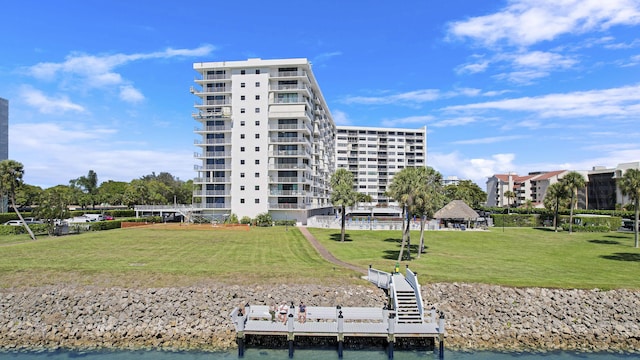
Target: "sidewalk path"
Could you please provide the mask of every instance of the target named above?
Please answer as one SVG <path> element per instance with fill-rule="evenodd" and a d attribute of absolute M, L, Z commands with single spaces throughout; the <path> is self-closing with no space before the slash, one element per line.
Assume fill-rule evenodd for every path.
<path fill-rule="evenodd" d="M 336 265 L 347 268 L 365 275 L 369 274 L 367 270 L 352 264 L 347 263 L 338 259 L 329 252 L 326 248 L 322 246 L 316 238 L 308 231 L 306 227 L 299 226 L 298 228 L 305 237 L 324 259 Z"/>

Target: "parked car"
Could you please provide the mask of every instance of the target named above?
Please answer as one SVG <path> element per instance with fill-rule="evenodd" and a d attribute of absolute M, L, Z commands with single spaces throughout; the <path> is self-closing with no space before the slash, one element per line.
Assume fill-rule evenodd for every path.
<path fill-rule="evenodd" d="M 20 220 L 10 220 L 6 222 L 2 225 L 17 226 L 23 226 L 23 222 Z"/>
<path fill-rule="evenodd" d="M 114 217 L 110 215 L 104 215 L 104 220 L 114 220 Z"/>
<path fill-rule="evenodd" d="M 32 224 L 43 224 L 43 221 L 40 220 L 32 217 L 27 217 L 25 218 L 24 219 L 25 223 L 29 225 Z"/>

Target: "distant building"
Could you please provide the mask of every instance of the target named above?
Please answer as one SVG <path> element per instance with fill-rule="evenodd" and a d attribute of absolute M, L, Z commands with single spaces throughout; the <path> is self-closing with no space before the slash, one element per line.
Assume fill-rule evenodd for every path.
<path fill-rule="evenodd" d="M 5 99 L 0 97 L 0 160 L 4 160 L 8 159 L 8 124 L 9 120 L 8 116 L 9 112 L 9 102 Z"/>
<path fill-rule="evenodd" d="M 509 200 L 503 195 L 508 191 L 512 191 L 516 194 L 516 198 L 510 202 L 513 207 L 523 206 L 529 200 L 537 207 L 541 207 L 549 186 L 561 180 L 571 170 L 560 170 L 545 172 L 534 172 L 522 176 L 514 173 L 506 174 L 496 174 L 487 179 L 487 207 L 506 207 Z M 640 169 L 640 162 L 620 163 L 614 168 L 607 168 L 600 166 L 593 167 L 591 171 L 576 171 L 583 175 L 586 183 L 586 188 L 578 190 L 577 209 L 615 210 L 617 204 L 624 205 L 629 202 L 628 197 L 622 195 L 617 184 L 617 180 L 622 177 L 627 169 Z"/>
<path fill-rule="evenodd" d="M 356 191 L 371 196 L 373 205 L 380 206 L 390 205 L 393 200 L 388 198 L 385 194 L 395 174 L 405 168 L 410 167 L 426 167 L 427 155 L 427 131 L 426 126 L 416 129 L 367 127 L 347 126 L 338 126 L 336 141 L 336 162 L 337 168 L 344 168 L 348 170 L 354 175 Z"/>
<path fill-rule="evenodd" d="M 442 184 L 443 186 L 452 185 L 457 185 L 463 180 L 461 180 L 456 176 L 448 176 L 444 178 L 443 177 Z"/>

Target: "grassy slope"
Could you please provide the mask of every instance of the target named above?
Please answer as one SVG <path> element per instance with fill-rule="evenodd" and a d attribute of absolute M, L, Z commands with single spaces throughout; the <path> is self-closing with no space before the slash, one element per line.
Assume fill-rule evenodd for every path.
<path fill-rule="evenodd" d="M 640 288 L 640 250 L 633 247 L 633 235 L 618 233 L 580 233 L 568 234 L 536 229 L 506 228 L 486 232 L 458 231 L 448 231 L 426 232 L 427 253 L 409 263 L 405 261 L 402 265 L 410 264 L 411 269 L 419 273 L 421 281 L 436 282 L 476 282 L 515 286 L 530 286 L 575 288 Z M 339 231 L 328 229 L 311 229 L 312 233 L 337 257 L 362 266 L 372 265 L 383 270 L 391 270 L 396 262 L 400 246 L 401 235 L 399 231 L 348 231 L 350 241 L 343 243 L 337 242 Z M 420 232 L 412 232 L 412 247 L 417 246 Z M 417 255 L 414 247 L 413 256 Z"/>
<path fill-rule="evenodd" d="M 54 238 L 41 237 L 35 242 L 18 242 L 0 247 L 0 286 L 37 285 L 58 282 L 126 286 L 176 286 L 196 284 L 211 281 L 222 281 L 236 284 L 251 283 L 315 283 L 358 278 L 353 272 L 334 268 L 331 264 L 319 258 L 314 250 L 298 230 L 279 228 L 254 228 L 249 231 L 239 230 L 168 230 L 158 227 L 120 229 Z M 324 274 L 320 280 L 316 279 L 316 274 Z"/>
<path fill-rule="evenodd" d="M 263 283 L 272 284 L 301 283 L 322 283 L 358 281 L 358 274 L 322 261 L 297 229 L 273 228 L 253 228 L 249 231 L 233 230 L 170 230 L 156 225 L 150 228 L 136 228 L 113 230 L 55 238 L 41 237 L 35 242 L 18 237 L 0 238 L 0 286 L 38 285 L 60 283 L 94 284 L 108 286 L 181 286 L 221 281 L 233 284 Z M 421 282 L 478 282 L 514 286 L 531 286 L 577 288 L 640 288 L 640 250 L 633 248 L 633 234 L 610 233 L 606 234 L 562 233 L 531 229 L 508 229 L 484 232 L 460 231 L 426 232 L 427 253 L 410 262 L 411 269 L 419 273 Z M 348 231 L 349 242 L 339 243 L 339 230 L 323 229 L 309 229 L 337 258 L 366 268 L 370 263 L 377 269 L 392 271 L 400 247 L 401 231 Z M 412 232 L 412 246 L 418 245 L 419 232 Z"/>

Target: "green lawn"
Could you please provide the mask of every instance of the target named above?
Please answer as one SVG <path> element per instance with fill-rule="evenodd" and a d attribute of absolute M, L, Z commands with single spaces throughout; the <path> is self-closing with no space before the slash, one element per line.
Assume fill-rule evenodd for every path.
<path fill-rule="evenodd" d="M 603 289 L 618 288 L 640 288 L 640 250 L 633 247 L 633 234 L 623 233 L 558 233 L 541 229 L 513 228 L 500 228 L 485 232 L 463 231 L 433 231 L 425 233 L 427 252 L 409 262 L 402 262 L 402 268 L 408 264 L 413 271 L 418 272 L 421 282 L 475 282 L 515 286 L 530 286 L 576 288 L 599 288 Z M 309 229 L 337 258 L 365 267 L 371 264 L 376 268 L 389 271 L 394 267 L 399 252 L 401 236 L 400 231 L 348 231 L 349 241 L 339 242 L 339 230 L 323 229 Z M 416 256 L 416 249 L 419 242 L 419 231 L 412 233 L 412 255 Z"/>
<path fill-rule="evenodd" d="M 241 230 L 169 230 L 159 227 L 120 229 L 59 237 L 40 236 L 36 242 L 18 239 L 13 244 L 0 240 L 0 286 L 35 285 L 61 282 L 70 283 L 127 286 L 176 286 L 218 281 L 236 284 L 253 283 L 328 283 L 332 281 L 350 281 L 358 278 L 358 274 L 341 268 L 335 269 L 333 265 L 321 259 L 299 231 L 282 227 L 268 228 L 253 228 L 249 231 Z"/>
<path fill-rule="evenodd" d="M 210 281 L 234 284 L 341 283 L 360 281 L 358 273 L 337 267 L 321 259 L 296 228 L 253 228 L 249 231 L 237 230 L 172 230 L 157 226 L 111 230 L 60 237 L 41 236 L 34 243 L 26 236 L 0 237 L 0 287 L 59 283 L 92 284 L 103 286 L 181 286 L 203 284 Z M 633 248 L 633 235 L 612 232 L 607 234 L 559 233 L 544 230 L 505 228 L 485 232 L 461 231 L 432 231 L 426 233 L 427 253 L 401 265 L 410 264 L 411 269 L 418 272 L 421 282 L 478 282 L 514 286 L 530 286 L 576 288 L 627 288 L 640 289 L 640 250 Z M 396 262 L 401 236 L 400 231 L 347 231 L 348 241 L 340 243 L 338 230 L 309 228 L 311 232 L 338 258 L 365 268 L 370 264 L 381 270 L 391 271 Z M 419 232 L 412 232 L 413 255 L 419 239 Z"/>

